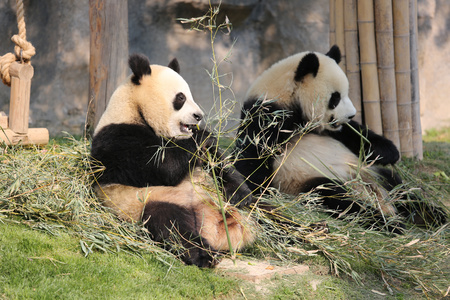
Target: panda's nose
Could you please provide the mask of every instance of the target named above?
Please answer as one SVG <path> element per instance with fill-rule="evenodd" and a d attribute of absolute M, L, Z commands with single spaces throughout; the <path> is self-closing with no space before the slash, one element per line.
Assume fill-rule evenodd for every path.
<path fill-rule="evenodd" d="M 349 121 L 350 120 L 353 119 L 355 116 L 355 114 L 354 114 L 350 116 L 348 116 Z"/>
<path fill-rule="evenodd" d="M 197 122 L 198 120 L 198 122 L 202 120 L 203 116 L 200 114 L 193 114 L 194 117 Z"/>

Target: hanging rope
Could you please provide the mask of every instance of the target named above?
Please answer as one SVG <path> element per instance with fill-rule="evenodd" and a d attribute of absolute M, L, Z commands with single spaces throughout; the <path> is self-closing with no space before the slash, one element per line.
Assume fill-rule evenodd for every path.
<path fill-rule="evenodd" d="M 26 31 L 24 15 L 24 9 L 22 0 L 16 0 L 16 13 L 18 25 L 19 35 L 14 35 L 11 39 L 16 45 L 14 48 L 14 53 L 8 53 L 0 57 L 0 75 L 4 84 L 10 87 L 11 81 L 10 74 L 9 72 L 10 66 L 13 62 L 18 61 L 25 63 L 30 64 L 31 57 L 35 55 L 35 48 L 31 43 L 26 40 Z"/>

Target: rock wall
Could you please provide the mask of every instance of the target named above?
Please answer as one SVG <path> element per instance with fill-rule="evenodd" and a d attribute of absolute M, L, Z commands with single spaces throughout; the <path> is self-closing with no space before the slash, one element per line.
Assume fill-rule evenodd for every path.
<path fill-rule="evenodd" d="M 450 1 L 446 0 L 418 0 L 419 49 L 419 74 L 421 105 L 421 115 L 422 129 L 425 131 L 432 128 L 450 127 L 450 99 L 449 101 L 450 90 Z"/>
<path fill-rule="evenodd" d="M 60 1 L 56 0 L 36 1 L 24 0 L 28 38 L 36 48 L 37 54 L 32 58 L 35 74 L 32 82 L 30 114 L 30 127 L 47 127 L 52 136 L 59 135 L 65 130 L 73 134 L 83 134 L 88 98 L 89 32 L 89 1 Z M 222 100 L 242 100 L 249 85 L 257 75 L 274 62 L 291 54 L 306 50 L 326 52 L 328 48 L 328 0 L 277 1 L 263 0 L 223 0 L 218 21 L 222 22 L 227 15 L 234 28 L 228 35 L 225 29 L 215 37 L 214 48 L 219 64 L 220 83 L 230 89 L 223 89 Z M 181 66 L 181 73 L 190 85 L 195 98 L 205 111 L 214 111 L 213 104 L 218 95 L 217 88 L 213 89 L 209 74 L 213 68 L 210 33 L 189 30 L 189 26 L 176 19 L 202 16 L 209 8 L 208 0 L 129 0 L 129 43 L 130 53 L 141 52 L 147 55 L 152 63 L 167 64 L 172 57 L 177 57 Z M 448 76 L 444 67 L 450 63 L 448 33 L 450 28 L 448 19 L 450 3 L 445 0 L 420 0 L 420 14 L 421 70 L 420 75 L 423 119 L 433 121 L 430 127 L 448 126 L 449 118 L 448 105 L 442 95 L 449 94 Z M 10 39 L 17 31 L 14 0 L 0 0 L 0 55 L 11 52 L 14 46 Z M 8 112 L 9 104 L 9 88 L 0 84 L 0 110 Z M 239 104 L 233 111 L 232 117 L 239 118 Z M 430 128 L 424 123 L 423 129 Z M 219 1 L 212 1 L 215 6 Z"/>

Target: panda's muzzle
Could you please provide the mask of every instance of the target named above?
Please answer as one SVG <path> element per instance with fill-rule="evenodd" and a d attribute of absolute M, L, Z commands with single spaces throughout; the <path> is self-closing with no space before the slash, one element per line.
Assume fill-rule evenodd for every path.
<path fill-rule="evenodd" d="M 197 123 L 180 123 L 180 128 L 181 132 L 190 134 L 193 130 L 197 130 L 199 129 L 199 125 L 204 115 L 195 113 L 192 115 L 196 122 Z"/>
<path fill-rule="evenodd" d="M 196 124 L 185 124 L 181 123 L 180 126 L 180 131 L 184 133 L 188 133 L 188 134 L 192 133 L 192 131 L 197 129 L 199 128 L 198 123 Z"/>

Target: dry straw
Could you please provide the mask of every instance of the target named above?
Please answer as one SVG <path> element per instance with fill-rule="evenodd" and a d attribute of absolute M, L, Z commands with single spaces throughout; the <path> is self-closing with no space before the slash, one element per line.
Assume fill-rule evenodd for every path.
<path fill-rule="evenodd" d="M 405 234 L 391 236 L 381 231 L 364 229 L 360 224 L 370 222 L 370 215 L 346 216 L 343 221 L 332 218 L 316 204 L 319 200 L 315 194 L 308 193 L 293 197 L 278 193 L 270 188 L 260 201 L 279 206 L 274 210 L 265 210 L 263 206 L 252 208 L 251 217 L 258 221 L 257 242 L 239 255 L 271 260 L 275 264 L 288 264 L 312 259 L 318 255 L 327 258 L 333 274 L 338 275 L 346 274 L 358 282 L 362 283 L 360 272 L 371 270 L 383 276 L 394 289 L 399 279 L 409 282 L 426 293 L 443 294 L 446 288 L 449 271 L 442 262 L 449 256 L 447 225 L 434 232 L 413 229 L 407 230 Z M 1 146 L 0 158 L 0 219 L 4 222 L 22 222 L 55 235 L 62 230 L 68 232 L 80 241 L 81 250 L 87 255 L 94 251 L 109 252 L 125 252 L 139 256 L 144 253 L 153 253 L 159 260 L 170 265 L 174 264 L 174 256 L 161 248 L 161 244 L 154 243 L 141 223 L 132 224 L 121 221 L 100 205 L 92 190 L 93 176 L 89 163 L 89 142 L 70 138 L 61 143 L 53 143 L 43 148 L 34 147 L 26 148 Z M 432 202 L 439 194 L 425 184 L 422 197 Z M 410 184 L 403 186 L 407 191 L 418 184 L 413 176 L 397 168 Z M 175 238 L 169 243 L 182 254 L 183 250 Z M 362 184 L 358 178 L 345 184 L 349 187 Z M 390 196 L 395 200 L 399 195 L 399 190 Z M 361 193 L 359 189 L 350 193 Z M 365 197 L 374 197 L 369 193 Z M 388 222 L 396 222 L 394 218 Z"/>

